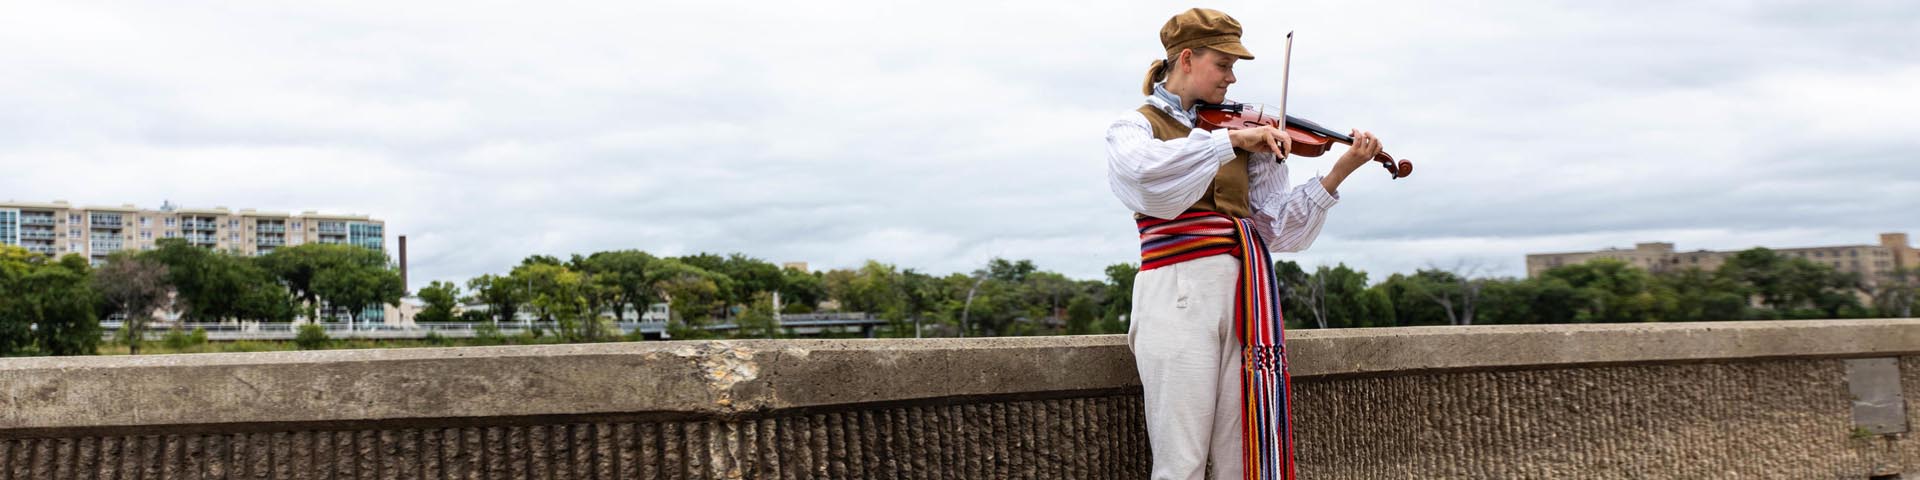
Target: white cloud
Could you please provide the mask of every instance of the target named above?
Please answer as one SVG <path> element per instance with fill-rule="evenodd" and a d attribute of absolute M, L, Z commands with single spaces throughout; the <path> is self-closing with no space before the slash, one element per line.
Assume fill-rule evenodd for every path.
<path fill-rule="evenodd" d="M 1137 104 L 1141 69 L 1159 54 L 1157 27 L 1184 6 L 1154 2 L 1005 2 L 961 4 L 700 2 L 377 2 L 306 4 L 9 2 L 0 12 L 0 198 L 156 206 L 163 198 L 188 205 L 367 213 L 389 220 L 389 234 L 409 234 L 414 285 L 501 271 L 525 256 L 636 248 L 660 253 L 733 252 L 825 268 L 850 267 L 870 258 L 938 274 L 970 270 L 994 255 L 1031 260 L 1082 279 L 1137 256 L 1128 214 L 1106 191 L 1100 135 L 1109 120 Z M 1234 98 L 1270 102 L 1278 92 L 1280 35 L 1296 30 L 1291 109 L 1335 128 L 1362 127 L 1381 133 L 1389 151 L 1419 164 L 1416 177 L 1390 182 L 1375 169 L 1356 172 L 1316 247 L 1291 258 L 1311 264 L 1345 262 L 1375 275 L 1472 258 L 1510 276 L 1522 273 L 1522 254 L 1673 240 L 1680 249 L 1872 243 L 1876 232 L 1913 230 L 1920 205 L 1920 170 L 1907 165 L 1920 133 L 1906 116 L 1920 109 L 1920 42 L 1911 29 L 1920 12 L 1911 2 L 1307 2 L 1220 4 L 1244 23 L 1258 60 L 1241 64 Z M 1291 160 L 1296 182 L 1326 169 L 1329 158 Z"/>

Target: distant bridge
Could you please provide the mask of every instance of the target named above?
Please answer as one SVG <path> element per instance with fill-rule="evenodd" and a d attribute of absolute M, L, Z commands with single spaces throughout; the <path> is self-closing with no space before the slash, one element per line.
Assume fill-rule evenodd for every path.
<path fill-rule="evenodd" d="M 445 338 L 475 338 L 480 327 L 496 324 L 502 336 L 513 336 L 537 329 L 544 332 L 557 332 L 559 322 L 512 322 L 506 323 L 422 323 L 411 325 L 349 325 L 341 323 L 321 323 L 330 339 L 423 339 L 432 334 Z M 223 323 L 186 323 L 150 326 L 144 336 L 150 340 L 156 340 L 176 329 L 183 331 L 205 330 L 209 341 L 272 340 L 293 340 L 301 324 L 269 322 L 227 322 Z M 776 322 L 784 334 L 795 336 L 818 336 L 829 333 L 858 331 L 862 337 L 874 338 L 876 328 L 889 322 L 867 313 L 784 314 Z M 637 331 L 647 338 L 658 339 L 670 338 L 667 334 L 667 322 L 614 322 L 618 335 L 627 335 Z M 123 326 L 123 322 L 102 322 L 103 338 L 115 338 Z M 741 329 L 737 323 L 722 323 L 699 327 L 709 331 L 728 332 Z"/>

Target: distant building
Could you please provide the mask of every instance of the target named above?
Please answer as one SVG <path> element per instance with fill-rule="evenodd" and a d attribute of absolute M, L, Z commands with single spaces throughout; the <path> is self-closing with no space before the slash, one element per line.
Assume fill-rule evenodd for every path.
<path fill-rule="evenodd" d="M 82 255 L 97 267 L 115 252 L 153 250 L 160 239 L 179 238 L 193 245 L 249 256 L 265 255 L 280 247 L 309 243 L 354 245 L 385 252 L 384 221 L 364 215 L 334 215 L 307 211 L 297 215 L 248 209 L 232 211 L 223 206 L 209 209 L 178 208 L 168 202 L 157 209 L 142 209 L 133 205 L 109 206 L 74 206 L 64 201 L 32 203 L 0 202 L 0 245 L 18 245 L 34 253 L 57 257 L 69 254 Z M 410 324 L 411 317 L 390 306 L 368 308 L 360 317 L 363 323 Z M 322 316 L 346 317 L 341 309 L 331 309 Z"/>
<path fill-rule="evenodd" d="M 1708 251 L 1676 252 L 1672 243 L 1661 242 L 1637 243 L 1633 249 L 1610 248 L 1605 250 L 1582 252 L 1527 254 L 1526 258 L 1528 277 L 1536 277 L 1548 270 L 1559 266 L 1579 264 L 1593 259 L 1604 258 L 1624 261 L 1631 265 L 1651 271 L 1664 271 L 1688 268 L 1715 269 L 1739 251 Z M 1858 273 L 1864 281 L 1873 282 L 1894 270 L 1920 268 L 1920 251 L 1910 245 L 1907 233 L 1882 233 L 1879 245 L 1853 245 L 1772 249 L 1783 256 L 1802 258 L 1846 272 Z"/>
<path fill-rule="evenodd" d="M 159 239 L 180 238 L 192 244 L 249 256 L 264 255 L 279 247 L 311 243 L 356 245 L 385 251 L 384 221 L 361 215 L 330 215 L 309 211 L 296 215 L 247 209 L 232 211 L 224 207 L 205 209 L 183 209 L 167 204 L 156 210 L 141 209 L 132 205 L 77 207 L 60 200 L 50 203 L 22 203 L 0 201 L 0 244 L 22 246 L 32 252 L 56 257 L 74 253 L 85 256 L 97 265 L 113 252 L 151 250 Z"/>
<path fill-rule="evenodd" d="M 808 262 L 786 262 L 782 264 L 782 268 L 797 270 L 803 272 L 810 272 Z"/>

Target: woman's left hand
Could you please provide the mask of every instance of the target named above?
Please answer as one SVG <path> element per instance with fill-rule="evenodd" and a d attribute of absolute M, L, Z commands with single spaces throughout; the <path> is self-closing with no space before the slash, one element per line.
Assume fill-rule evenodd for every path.
<path fill-rule="evenodd" d="M 1355 170 L 1372 160 L 1383 148 L 1378 138 L 1370 132 L 1355 129 L 1350 135 L 1354 142 L 1337 163 L 1337 167 L 1347 172 Z"/>

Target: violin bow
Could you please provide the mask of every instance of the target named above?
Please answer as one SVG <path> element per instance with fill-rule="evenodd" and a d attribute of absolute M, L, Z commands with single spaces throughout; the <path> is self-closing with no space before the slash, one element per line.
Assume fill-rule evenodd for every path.
<path fill-rule="evenodd" d="M 1290 66 L 1290 54 L 1293 41 L 1294 31 L 1289 31 L 1286 35 L 1283 57 L 1282 89 L 1278 106 L 1279 110 L 1277 117 L 1281 123 L 1280 127 L 1283 131 L 1286 127 L 1286 115 Z M 1283 151 L 1277 153 L 1277 160 L 1284 162 L 1288 154 Z"/>

